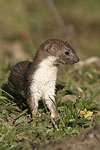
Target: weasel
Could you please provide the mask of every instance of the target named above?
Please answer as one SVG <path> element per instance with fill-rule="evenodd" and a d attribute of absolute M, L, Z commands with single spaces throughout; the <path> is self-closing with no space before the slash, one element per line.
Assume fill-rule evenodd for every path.
<path fill-rule="evenodd" d="M 70 45 L 69 43 L 58 39 L 50 39 L 41 44 L 37 51 L 33 61 L 32 62 L 26 61 L 19 62 L 19 63 L 15 65 L 12 69 L 9 77 L 8 80 L 14 87 L 20 91 L 20 92 L 26 99 L 32 114 L 32 116 L 35 116 L 37 114 L 38 110 L 38 101 L 42 99 L 44 99 L 46 104 L 49 109 L 51 113 L 51 117 L 53 117 L 54 118 L 57 114 L 56 110 L 55 93 L 56 80 L 58 67 L 59 64 L 73 64 L 79 62 L 79 59 L 75 51 Z"/>

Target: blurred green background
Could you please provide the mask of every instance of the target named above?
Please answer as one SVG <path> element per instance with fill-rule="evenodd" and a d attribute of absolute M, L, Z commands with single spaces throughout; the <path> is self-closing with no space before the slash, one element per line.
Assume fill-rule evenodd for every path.
<path fill-rule="evenodd" d="M 34 53 L 41 43 L 48 39 L 53 38 L 58 38 L 64 40 L 68 40 L 76 50 L 80 58 L 83 59 L 93 56 L 100 56 L 100 4 L 100 0 L 64 0 L 54 0 L 53 3 L 54 7 L 53 9 L 49 7 L 48 8 L 47 1 L 45 0 L 0 0 L 0 61 L 7 64 L 12 63 L 12 64 L 20 60 L 30 59 L 33 58 Z M 58 15 L 59 15 L 61 20 L 57 19 L 57 17 L 55 11 L 57 11 Z M 61 22 L 63 26 L 60 26 L 59 22 Z M 65 30 L 66 27 L 66 32 Z"/>

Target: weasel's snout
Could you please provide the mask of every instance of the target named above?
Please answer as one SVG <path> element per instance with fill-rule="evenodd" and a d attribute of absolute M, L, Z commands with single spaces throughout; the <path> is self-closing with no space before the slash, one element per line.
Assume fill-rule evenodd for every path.
<path fill-rule="evenodd" d="M 75 63 L 78 63 L 80 60 L 77 55 L 74 60 Z"/>
<path fill-rule="evenodd" d="M 70 61 L 72 61 L 74 63 L 78 63 L 79 62 L 79 58 L 75 52 L 75 51 L 71 52 L 70 53 Z"/>

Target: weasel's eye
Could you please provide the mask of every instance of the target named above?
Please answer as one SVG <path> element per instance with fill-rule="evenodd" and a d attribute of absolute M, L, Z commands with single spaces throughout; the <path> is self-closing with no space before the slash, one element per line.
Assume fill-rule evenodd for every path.
<path fill-rule="evenodd" d="M 67 51 L 64 53 L 67 55 L 69 55 L 69 52 Z"/>

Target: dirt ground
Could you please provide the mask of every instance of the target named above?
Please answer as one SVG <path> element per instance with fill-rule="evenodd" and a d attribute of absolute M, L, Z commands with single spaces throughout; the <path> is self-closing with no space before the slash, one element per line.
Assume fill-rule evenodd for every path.
<path fill-rule="evenodd" d="M 56 139 L 52 141 L 52 140 L 48 142 L 49 141 L 45 141 L 44 144 L 35 145 L 33 141 L 29 143 L 25 142 L 23 142 L 23 144 L 17 147 L 16 146 L 16 150 L 100 150 L 100 122 L 98 122 L 94 127 L 94 128 L 84 130 L 79 136 L 75 136 L 71 138 Z"/>

